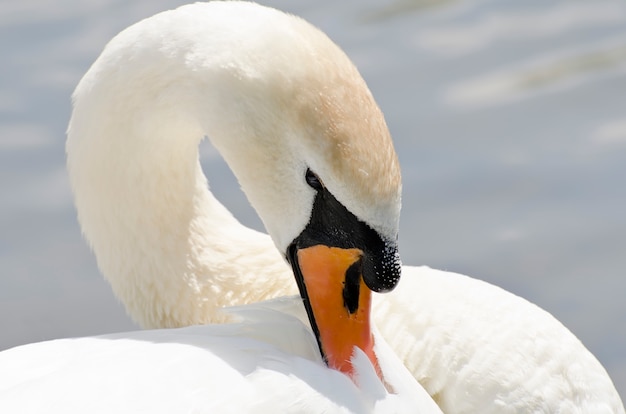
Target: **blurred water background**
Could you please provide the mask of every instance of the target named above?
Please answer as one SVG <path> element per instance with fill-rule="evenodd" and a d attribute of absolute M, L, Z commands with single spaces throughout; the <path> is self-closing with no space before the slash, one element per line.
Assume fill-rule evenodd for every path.
<path fill-rule="evenodd" d="M 304 17 L 328 33 L 355 61 L 386 115 L 402 165 L 404 181 L 401 251 L 405 264 L 423 264 L 463 273 L 497 284 L 542 306 L 569 327 L 605 365 L 622 396 L 626 397 L 626 93 L 626 2 L 620 0 L 570 1 L 540 0 L 503 0 L 277 1 L 261 2 Z M 71 110 L 70 92 L 113 34 L 137 20 L 183 3 L 175 0 L 75 0 L 1 0 L 0 5 L 0 299 L 0 349 L 34 341 L 135 329 L 97 270 L 94 258 L 80 236 L 64 166 L 64 133 Z M 202 145 L 202 162 L 214 191 L 245 225 L 262 228 L 223 162 L 208 143 Z"/>

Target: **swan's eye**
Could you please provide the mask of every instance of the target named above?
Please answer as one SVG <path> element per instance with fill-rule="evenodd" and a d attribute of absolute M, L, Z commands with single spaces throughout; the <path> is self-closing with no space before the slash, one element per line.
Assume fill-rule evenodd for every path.
<path fill-rule="evenodd" d="M 306 181 L 309 186 L 316 190 L 321 190 L 323 189 L 323 185 L 321 181 L 318 176 L 309 169 L 307 169 L 305 176 Z"/>

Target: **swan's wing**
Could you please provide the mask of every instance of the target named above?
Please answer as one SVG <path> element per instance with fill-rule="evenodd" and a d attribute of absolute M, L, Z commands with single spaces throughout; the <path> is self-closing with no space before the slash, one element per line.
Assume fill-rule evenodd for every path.
<path fill-rule="evenodd" d="M 153 413 L 190 412 L 206 413 L 225 412 L 315 412 L 319 409 L 326 409 L 330 412 L 358 412 L 364 409 L 360 404 L 357 390 L 348 378 L 315 362 L 285 353 L 264 342 L 241 335 L 230 336 L 227 331 L 221 329 L 214 335 L 214 326 L 135 332 L 109 336 L 51 341 L 16 348 L 0 353 L 0 413 L 20 413 L 149 412 Z"/>
<path fill-rule="evenodd" d="M 268 309 L 240 309 L 235 310 L 243 322 L 233 324 L 201 326 L 167 330 L 139 331 L 96 337 L 50 341 L 18 347 L 0 353 L 0 413 L 62 413 L 109 412 L 124 413 L 148 412 L 241 413 L 277 413 L 352 413 L 384 412 L 343 373 L 326 368 L 321 362 L 314 342 L 311 353 L 312 335 L 297 318 Z"/>
<path fill-rule="evenodd" d="M 623 405 L 606 371 L 596 359 L 569 330 L 548 313 L 527 301 L 493 285 L 458 274 L 434 270 L 426 267 L 404 267 L 401 282 L 397 289 L 385 295 L 378 295 L 374 306 L 376 325 L 395 352 L 445 412 L 465 413 L 478 411 L 484 414 L 510 412 L 533 412 L 532 407 L 538 407 L 546 412 L 597 413 L 624 413 Z"/>

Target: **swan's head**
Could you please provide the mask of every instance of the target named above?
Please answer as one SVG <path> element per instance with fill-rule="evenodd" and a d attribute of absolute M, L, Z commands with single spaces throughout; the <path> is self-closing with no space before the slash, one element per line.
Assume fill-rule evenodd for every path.
<path fill-rule="evenodd" d="M 185 60 L 185 77 L 171 82 L 180 95 L 192 95 L 192 99 L 180 100 L 179 109 L 185 110 L 204 124 L 202 128 L 235 173 L 245 193 L 262 220 L 278 249 L 286 256 L 291 245 L 333 236 L 344 248 L 376 239 L 374 256 L 394 258 L 400 212 L 401 182 L 398 160 L 383 116 L 363 79 L 345 53 L 324 34 L 302 19 L 250 3 L 218 2 L 209 5 L 184 7 L 175 12 L 193 9 L 196 16 L 201 6 L 210 12 L 194 25 L 188 20 L 185 34 L 178 28 L 170 33 L 159 31 L 159 40 L 166 38 L 167 46 L 159 49 L 176 50 L 174 59 Z M 163 20 L 172 21 L 171 16 L 163 16 Z"/>

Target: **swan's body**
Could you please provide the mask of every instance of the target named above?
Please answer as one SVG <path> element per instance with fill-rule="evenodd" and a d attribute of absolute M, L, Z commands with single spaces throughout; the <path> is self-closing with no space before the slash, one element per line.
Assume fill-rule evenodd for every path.
<path fill-rule="evenodd" d="M 131 332 L 94 337 L 50 341 L 19 347 L 0 353 L 0 413 L 36 414 L 53 412 L 64 413 L 208 413 L 381 413 L 441 413 L 427 394 L 384 346 L 384 341 L 377 351 L 388 364 L 384 369 L 391 374 L 386 380 L 396 388 L 398 394 L 389 394 L 382 385 L 363 353 L 355 356 L 360 383 L 358 388 L 347 376 L 323 366 L 313 334 L 298 318 L 290 315 L 296 306 L 302 308 L 298 297 L 228 310 L 239 322 L 229 324 L 197 326 L 177 329 Z M 409 387 L 410 393 L 401 387 Z"/>
<path fill-rule="evenodd" d="M 290 244 L 311 221 L 315 192 L 301 183 L 307 167 L 319 174 L 325 190 L 386 241 L 396 237 L 400 202 L 400 183 L 397 162 L 384 120 L 357 71 L 342 52 L 320 32 L 299 19 L 251 4 L 230 2 L 191 5 L 147 19 L 117 35 L 83 79 L 74 94 L 75 108 L 67 135 L 68 167 L 82 229 L 94 250 L 100 268 L 131 316 L 146 328 L 174 327 L 231 320 L 220 308 L 298 292 L 292 274 L 280 255 L 288 256 Z M 403 278 L 397 290 L 374 298 L 374 319 L 390 346 L 446 413 L 571 412 L 624 413 L 624 408 L 605 370 L 574 336 L 550 315 L 520 298 L 488 284 L 459 275 L 422 268 L 403 267 Z M 198 161 L 198 143 L 206 134 L 230 165 L 272 238 L 241 226 L 210 193 Z"/>

